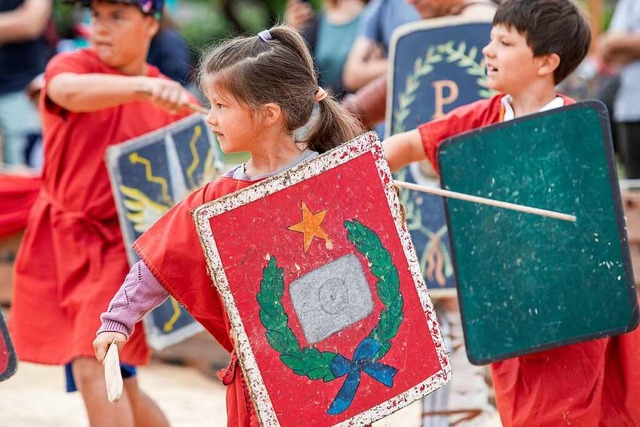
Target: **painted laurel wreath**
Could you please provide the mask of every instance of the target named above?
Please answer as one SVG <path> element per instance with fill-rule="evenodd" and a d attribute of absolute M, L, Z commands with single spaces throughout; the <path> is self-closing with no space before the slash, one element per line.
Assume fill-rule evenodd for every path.
<path fill-rule="evenodd" d="M 466 69 L 468 74 L 476 77 L 479 88 L 479 96 L 482 98 L 487 98 L 491 96 L 492 92 L 487 86 L 487 77 L 486 77 L 484 60 L 477 60 L 479 50 L 476 46 L 472 46 L 467 51 L 467 44 L 461 41 L 455 48 L 453 40 L 439 45 L 429 47 L 424 57 L 418 57 L 414 63 L 413 72 L 409 73 L 406 79 L 406 85 L 404 91 L 398 95 L 398 110 L 394 113 L 393 122 L 393 134 L 399 133 L 405 131 L 404 122 L 410 113 L 411 107 L 416 98 L 416 90 L 420 87 L 421 79 L 433 71 L 435 65 L 444 61 L 446 63 L 454 63 L 460 67 Z"/>
<path fill-rule="evenodd" d="M 261 322 L 266 329 L 266 338 L 272 348 L 280 353 L 280 360 L 297 375 L 305 376 L 312 380 L 321 380 L 328 382 L 346 375 L 346 379 L 327 412 L 332 416 L 343 412 L 351 405 L 359 385 L 362 371 L 388 387 L 393 387 L 393 379 L 397 372 L 396 368 L 378 362 L 391 349 L 391 341 L 395 336 L 403 320 L 403 298 L 400 292 L 398 270 L 392 261 L 390 253 L 382 244 L 377 234 L 357 220 L 344 222 L 348 240 L 354 244 L 357 251 L 368 259 L 371 266 L 371 272 L 377 279 L 376 287 L 378 296 L 385 307 L 381 312 L 378 323 L 364 340 L 359 343 L 351 360 L 338 353 L 318 350 L 311 346 L 302 348 L 288 324 L 288 316 L 285 312 L 281 301 L 284 291 L 283 269 L 277 267 L 276 257 L 271 257 L 264 269 L 257 300 L 261 308 L 259 313 Z"/>

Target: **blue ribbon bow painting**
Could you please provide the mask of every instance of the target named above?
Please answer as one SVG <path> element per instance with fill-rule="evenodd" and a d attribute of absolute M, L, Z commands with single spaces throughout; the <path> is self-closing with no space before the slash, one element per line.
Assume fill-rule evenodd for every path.
<path fill-rule="evenodd" d="M 339 414 L 345 411 L 350 405 L 354 398 L 360 384 L 361 372 L 363 371 L 373 378 L 388 387 L 393 387 L 393 377 L 397 374 L 397 369 L 372 360 L 374 356 L 380 348 L 380 344 L 372 338 L 365 338 L 356 349 L 353 360 L 350 361 L 340 354 L 336 355 L 330 366 L 331 372 L 337 377 L 347 376 L 345 381 L 339 392 L 328 411 L 329 414 Z"/>

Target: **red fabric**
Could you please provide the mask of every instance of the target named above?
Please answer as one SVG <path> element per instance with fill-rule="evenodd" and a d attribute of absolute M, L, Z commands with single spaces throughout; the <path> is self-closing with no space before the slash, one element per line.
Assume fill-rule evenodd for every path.
<path fill-rule="evenodd" d="M 640 396 L 637 389 L 640 384 L 640 328 L 628 334 L 589 341 L 515 358 L 492 364 L 492 373 L 498 409 L 504 427 L 536 427 L 565 425 L 578 426 L 608 426 L 625 427 L 640 426 Z M 479 101 L 456 109 L 442 118 L 419 126 L 419 130 L 427 156 L 436 169 L 436 154 L 438 145 L 447 138 L 485 126 L 501 122 L 504 115 L 501 99 L 503 95 L 497 95 L 490 99 Z M 566 106 L 575 102 L 569 98 L 561 95 Z"/>
<path fill-rule="evenodd" d="M 184 116 L 171 114 L 148 101 L 133 102 L 89 113 L 74 113 L 62 109 L 47 98 L 47 83 L 56 75 L 67 72 L 82 74 L 87 73 L 122 74 L 103 64 L 90 49 L 55 56 L 47 66 L 41 103 L 44 132 L 44 167 L 40 193 L 29 215 L 27 228 L 15 263 L 14 280 L 14 294 L 10 327 L 19 359 L 36 363 L 64 364 L 80 356 L 94 357 L 92 342 L 100 325 L 99 314 L 105 310 L 129 269 L 104 160 L 105 151 L 107 147 L 144 134 L 174 122 Z M 134 333 L 121 355 L 122 362 L 141 365 L 147 361 L 150 353 L 141 326 Z M 150 66 L 148 76 L 159 77 L 159 70 Z"/>
<path fill-rule="evenodd" d="M 507 360 L 492 364 L 492 371 L 498 407 L 504 427 L 517 426 L 537 427 L 563 425 L 580 426 L 601 426 L 632 427 L 640 425 L 640 397 L 637 389 L 640 384 L 640 328 L 630 333 L 618 336 L 584 342 Z"/>
<path fill-rule="evenodd" d="M 189 211 L 205 203 L 246 187 L 254 183 L 226 177 L 221 177 L 213 183 L 206 185 L 193 193 L 166 214 L 133 244 L 141 258 L 171 295 L 185 307 L 194 318 L 202 324 L 227 351 L 232 352 L 233 346 L 229 333 L 230 328 L 223 304 L 207 272 L 206 262 L 195 226 Z M 227 426 L 259 426 L 252 404 L 247 395 L 247 388 L 234 354 L 230 366 L 220 373 L 220 378 L 227 387 Z"/>
<path fill-rule="evenodd" d="M 438 165 L 436 159 L 437 147 L 446 139 L 481 127 L 501 122 L 504 115 L 504 109 L 501 104 L 501 99 L 503 95 L 497 95 L 489 99 L 484 99 L 456 108 L 446 115 L 438 119 L 422 124 L 417 128 L 421 136 L 427 157 L 434 167 L 438 173 Z"/>
<path fill-rule="evenodd" d="M 40 185 L 40 178 L 36 176 L 24 176 L 5 174 L 0 174 L 0 238 L 6 237 L 21 231 L 26 227 L 28 214 L 38 194 Z"/>

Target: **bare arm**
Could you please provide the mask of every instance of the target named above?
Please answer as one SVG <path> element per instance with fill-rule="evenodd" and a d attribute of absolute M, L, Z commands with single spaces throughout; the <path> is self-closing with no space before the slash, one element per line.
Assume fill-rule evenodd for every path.
<path fill-rule="evenodd" d="M 419 131 L 417 129 L 397 134 L 383 141 L 383 150 L 391 171 L 394 172 L 411 163 L 419 161 L 427 160 L 427 158 Z"/>
<path fill-rule="evenodd" d="M 358 37 L 355 42 L 350 52 L 344 67 L 343 74 L 343 81 L 346 88 L 353 92 L 357 91 L 365 85 L 386 72 L 388 63 L 387 58 L 383 56 L 382 48 L 372 40 L 364 37 Z"/>
<path fill-rule="evenodd" d="M 286 24 L 290 25 L 299 30 L 305 26 L 314 15 L 314 13 L 310 3 L 299 1 L 301 0 L 288 0 L 286 4 L 285 15 L 284 19 Z"/>
<path fill-rule="evenodd" d="M 56 104 L 71 112 L 91 112 L 138 100 L 151 100 L 161 107 L 171 111 L 177 111 L 187 106 L 189 99 L 187 91 L 178 83 L 170 80 L 141 76 L 124 76 L 100 74 L 88 74 L 62 73 L 55 76 L 47 85 L 47 96 Z"/>
<path fill-rule="evenodd" d="M 602 36 L 598 42 L 598 51 L 603 60 L 607 63 L 612 63 L 623 64 L 640 59 L 640 34 L 632 34 L 613 31 Z"/>
<path fill-rule="evenodd" d="M 44 31 L 51 14 L 52 0 L 26 0 L 21 6 L 14 10 L 6 12 L 0 13 L 0 44 L 11 43 L 30 40 L 39 37 Z"/>

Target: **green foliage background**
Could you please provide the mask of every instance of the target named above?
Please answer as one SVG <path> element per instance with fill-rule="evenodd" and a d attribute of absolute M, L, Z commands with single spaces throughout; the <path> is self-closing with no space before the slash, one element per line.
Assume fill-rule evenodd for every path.
<path fill-rule="evenodd" d="M 255 33 L 277 22 L 283 22 L 286 0 L 173 0 L 165 0 L 172 18 L 178 25 L 179 29 L 197 56 L 200 51 L 208 45 L 235 35 L 245 33 Z M 83 20 L 81 10 L 65 4 L 58 0 L 54 6 L 54 21 L 60 38 L 73 38 L 73 23 Z M 316 9 L 320 8 L 321 0 L 312 0 L 313 4 Z"/>

